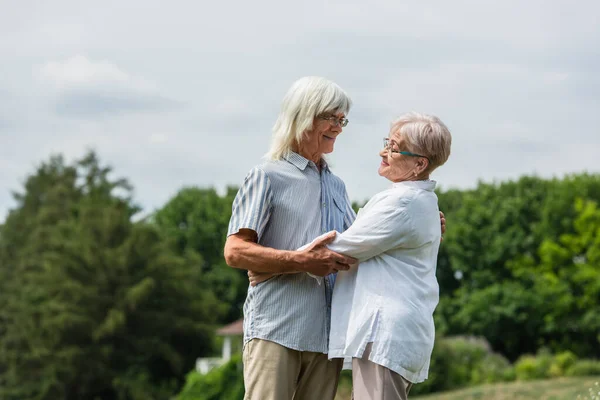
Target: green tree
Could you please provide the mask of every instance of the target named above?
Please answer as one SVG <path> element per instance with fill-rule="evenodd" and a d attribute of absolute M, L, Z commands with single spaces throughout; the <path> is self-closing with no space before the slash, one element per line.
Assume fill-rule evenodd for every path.
<path fill-rule="evenodd" d="M 462 278 L 461 286 L 468 286 L 469 290 L 484 288 L 512 275 L 506 263 L 523 255 L 529 255 L 538 261 L 538 248 L 545 239 L 556 240 L 560 235 L 573 232 L 573 221 L 577 217 L 573 205 L 576 198 L 600 200 L 600 175 L 580 174 L 558 179 L 547 180 L 536 177 L 523 177 L 518 180 L 492 184 L 480 183 L 475 190 L 468 190 L 458 194 L 454 191 L 439 193 L 440 208 L 446 213 L 449 228 L 444 240 L 443 251 L 448 251 L 449 263 L 454 273 L 460 271 Z"/>
<path fill-rule="evenodd" d="M 233 201 L 237 192 L 237 188 L 229 187 L 224 196 L 220 196 L 214 189 L 204 189 L 193 187 L 181 189 L 168 203 L 154 214 L 153 221 L 166 238 L 173 241 L 179 254 L 193 254 L 202 258 L 203 284 L 203 290 L 212 292 L 225 304 L 228 309 L 221 322 L 229 322 L 240 318 L 242 314 L 242 308 L 248 285 L 248 280 L 245 271 L 233 269 L 225 263 L 223 252 Z"/>
<path fill-rule="evenodd" d="M 166 399 L 176 392 L 185 372 L 192 368 L 196 357 L 208 352 L 211 347 L 211 327 L 218 315 L 218 304 L 211 293 L 200 290 L 201 274 L 197 259 L 178 255 L 153 226 L 143 222 L 133 223 L 132 218 L 139 209 L 131 202 L 131 186 L 124 179 L 111 179 L 111 169 L 101 166 L 94 152 L 72 165 L 66 165 L 62 157 L 53 157 L 26 180 L 24 193 L 14 195 L 18 206 L 10 212 L 0 232 L 0 252 L 3 280 L 0 298 L 0 398 L 8 400 L 45 399 L 118 399 L 129 400 Z"/>
<path fill-rule="evenodd" d="M 596 201 L 578 199 L 575 203 L 576 218 L 573 224 L 574 232 L 561 235 L 557 240 L 544 240 L 539 249 L 540 262 L 536 263 L 530 258 L 523 258 L 511 264 L 515 276 L 528 283 L 532 291 L 548 305 L 545 309 L 543 330 L 538 334 L 543 340 L 543 344 L 555 350 L 569 349 L 582 356 L 600 357 L 600 210 Z"/>
<path fill-rule="evenodd" d="M 450 202 L 446 193 L 440 193 L 440 206 L 446 213 L 449 228 L 441 248 L 438 265 L 441 299 L 435 317 L 441 332 L 449 334 L 461 334 L 466 333 L 485 336 L 495 349 L 515 360 L 522 353 L 534 353 L 542 346 L 551 346 L 554 350 L 573 349 L 576 343 L 583 343 L 577 352 L 582 357 L 593 346 L 588 337 L 580 341 L 575 334 L 568 334 L 567 330 L 574 329 L 574 322 L 568 322 L 565 316 L 570 315 L 573 319 L 584 318 L 590 329 L 596 329 L 593 315 L 570 305 L 584 285 L 574 284 L 559 272 L 553 277 L 538 273 L 542 268 L 573 272 L 573 267 L 567 267 L 559 256 L 562 252 L 572 257 L 571 264 L 588 258 L 576 254 L 574 248 L 566 252 L 564 239 L 579 235 L 581 214 L 577 207 L 573 207 L 577 197 L 596 201 L 600 200 L 600 175 L 581 174 L 548 180 L 534 177 L 524 177 L 516 181 L 497 184 L 479 184 L 476 189 L 451 194 Z M 559 309 L 569 310 L 559 322 L 552 323 Z M 532 279 L 538 275 L 546 276 L 547 280 L 542 282 L 542 278 Z M 586 289 L 595 286 L 586 280 Z M 555 304 L 559 298 L 565 305 Z M 557 242 L 562 250 L 556 250 Z M 445 210 L 444 203 L 451 205 Z"/>

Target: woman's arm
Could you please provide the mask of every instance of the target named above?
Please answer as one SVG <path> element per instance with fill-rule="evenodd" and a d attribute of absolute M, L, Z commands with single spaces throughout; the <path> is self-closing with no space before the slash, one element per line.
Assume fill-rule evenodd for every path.
<path fill-rule="evenodd" d="M 415 234 L 413 224 L 409 214 L 410 203 L 392 196 L 388 196 L 380 199 L 376 199 L 373 203 L 369 202 L 359 214 L 356 220 L 350 228 L 344 232 L 337 235 L 334 241 L 327 247 L 336 252 L 356 258 L 361 262 L 392 249 L 409 243 Z"/>

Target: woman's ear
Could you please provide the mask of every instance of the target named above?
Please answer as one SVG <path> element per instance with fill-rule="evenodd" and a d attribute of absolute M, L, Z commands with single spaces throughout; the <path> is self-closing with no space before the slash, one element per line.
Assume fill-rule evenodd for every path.
<path fill-rule="evenodd" d="M 422 157 L 420 157 L 417 162 L 417 167 L 419 171 L 419 175 L 420 174 L 427 170 L 428 166 L 429 166 L 429 162 L 426 158 Z"/>

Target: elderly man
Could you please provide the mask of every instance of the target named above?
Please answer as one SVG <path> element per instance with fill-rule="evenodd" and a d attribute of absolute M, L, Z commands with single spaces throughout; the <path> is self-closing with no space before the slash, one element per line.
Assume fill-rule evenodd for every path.
<path fill-rule="evenodd" d="M 279 274 L 255 287 L 250 287 L 244 307 L 244 379 L 247 399 L 263 400 L 302 399 L 334 399 L 341 365 L 341 360 L 329 361 L 327 356 L 332 290 L 335 272 L 347 269 L 355 260 L 328 250 L 325 245 L 334 239 L 333 234 L 302 251 L 294 251 L 323 233 L 335 230 L 342 232 L 350 226 L 355 217 L 342 180 L 333 174 L 322 156 L 333 151 L 336 139 L 348 122 L 346 116 L 351 106 L 350 97 L 335 83 L 319 77 L 305 77 L 295 82 L 284 98 L 279 116 L 275 124 L 273 138 L 267 161 L 251 170 L 234 200 L 224 257 L 230 266 L 254 271 Z M 308 272 L 320 276 L 326 276 L 325 285 L 320 285 L 306 274 L 294 272 Z"/>
<path fill-rule="evenodd" d="M 322 155 L 333 152 L 336 139 L 348 122 L 347 115 L 351 106 L 351 99 L 338 85 L 323 78 L 307 76 L 295 82 L 284 97 L 280 113 L 273 129 L 273 140 L 265 162 L 253 168 L 247 176 L 234 201 L 225 249 L 225 259 L 230 266 L 247 270 L 273 277 L 249 289 L 244 307 L 244 344 L 243 357 L 246 400 L 331 399 L 335 397 L 342 359 L 327 360 L 330 325 L 332 289 L 337 271 L 348 269 L 356 260 L 329 250 L 326 246 L 335 238 L 335 232 L 324 236 L 300 252 L 295 250 L 324 233 L 335 230 L 342 233 L 351 225 L 355 218 L 343 181 L 331 172 Z M 322 286 L 307 274 L 298 272 L 326 277 Z"/>

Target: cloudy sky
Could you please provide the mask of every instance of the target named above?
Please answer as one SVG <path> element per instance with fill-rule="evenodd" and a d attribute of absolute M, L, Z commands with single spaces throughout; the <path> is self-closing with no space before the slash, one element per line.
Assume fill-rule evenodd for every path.
<path fill-rule="evenodd" d="M 334 171 L 345 180 L 351 199 L 362 201 L 388 185 L 376 172 L 381 138 L 387 135 L 390 119 L 409 110 L 437 114 L 454 133 L 451 160 L 433 175 L 443 188 L 471 188 L 480 180 L 491 182 L 532 174 L 549 177 L 584 171 L 600 172 L 600 3 L 596 0 L 562 1 L 464 1 L 352 1 L 158 1 L 148 0 L 60 1 L 0 0 L 0 222 L 13 205 L 10 190 L 20 190 L 25 177 L 53 153 L 62 153 L 70 160 L 82 156 L 88 148 L 96 149 L 102 161 L 114 167 L 116 175 L 129 178 L 136 188 L 136 199 L 148 212 L 162 205 L 184 185 L 224 187 L 229 184 L 239 184 L 268 148 L 271 130 L 283 95 L 294 80 L 305 75 L 322 75 L 340 84 L 354 99 L 349 125 L 337 142 L 331 161 Z"/>

